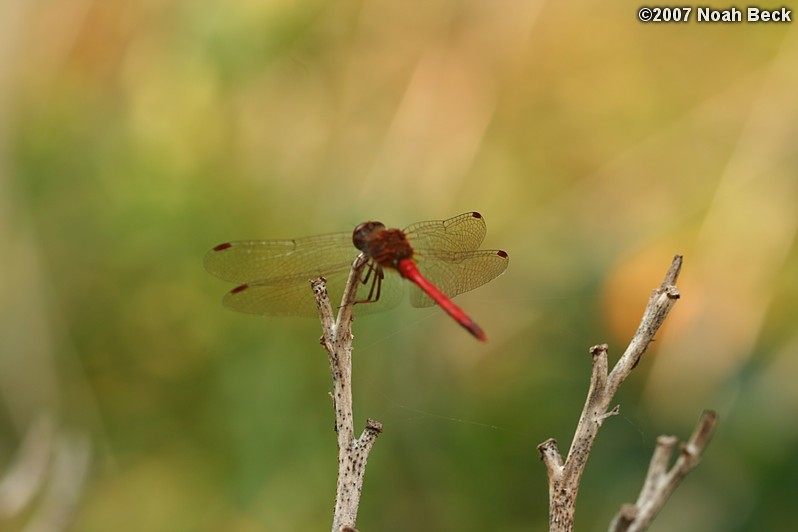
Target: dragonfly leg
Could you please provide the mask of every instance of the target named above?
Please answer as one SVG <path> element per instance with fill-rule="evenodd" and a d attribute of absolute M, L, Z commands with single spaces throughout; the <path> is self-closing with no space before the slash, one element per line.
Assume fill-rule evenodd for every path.
<path fill-rule="evenodd" d="M 375 265 L 373 262 L 369 262 L 366 269 L 365 276 L 363 276 L 360 280 L 361 284 L 366 285 L 369 281 L 371 279 L 371 275 L 373 274 L 375 269 Z"/>
<path fill-rule="evenodd" d="M 370 286 L 368 296 L 363 300 L 358 300 L 353 303 L 370 303 L 377 302 L 380 296 L 382 281 L 384 277 L 384 272 L 382 267 L 377 264 L 370 262 L 368 265 L 368 271 L 365 277 L 360 281 L 365 285 L 370 283 Z"/>

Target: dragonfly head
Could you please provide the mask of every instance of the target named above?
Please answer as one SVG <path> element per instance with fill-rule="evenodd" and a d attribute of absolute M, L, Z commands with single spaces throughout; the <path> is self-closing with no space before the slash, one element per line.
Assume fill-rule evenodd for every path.
<path fill-rule="evenodd" d="M 385 225 L 381 222 L 370 221 L 359 224 L 353 231 L 353 243 L 355 247 L 361 251 L 368 251 L 369 241 L 369 236 L 373 234 L 376 231 L 380 231 L 385 229 Z"/>

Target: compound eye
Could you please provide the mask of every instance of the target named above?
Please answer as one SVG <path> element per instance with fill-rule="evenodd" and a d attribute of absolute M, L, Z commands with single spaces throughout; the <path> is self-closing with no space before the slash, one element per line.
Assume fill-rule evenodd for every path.
<path fill-rule="evenodd" d="M 384 229 L 386 227 L 381 222 L 369 221 L 360 224 L 353 230 L 353 243 L 355 247 L 361 251 L 366 251 L 368 244 L 368 239 L 370 235 L 376 231 Z"/>

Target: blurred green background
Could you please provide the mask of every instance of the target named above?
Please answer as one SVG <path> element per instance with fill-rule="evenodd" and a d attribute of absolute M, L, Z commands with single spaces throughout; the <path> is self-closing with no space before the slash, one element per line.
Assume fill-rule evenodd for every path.
<path fill-rule="evenodd" d="M 604 424 L 585 474 L 577 503 L 577 530 L 603 530 L 621 503 L 635 500 L 658 434 L 688 437 L 703 408 L 717 409 L 721 421 L 704 460 L 673 495 L 651 530 L 716 531 L 798 529 L 798 332 L 798 255 L 795 249 L 798 196 L 798 24 L 696 24 L 644 24 L 637 22 L 635 3 L 482 1 L 381 2 L 132 0 L 127 2 L 6 0 L 0 4 L 0 425 L 0 528 L 4 530 L 151 531 L 326 530 L 330 526 L 337 465 L 328 368 L 316 320 L 254 317 L 226 312 L 219 299 L 231 287 L 202 271 L 202 254 L 221 241 L 254 238 L 289 238 L 349 229 L 369 218 L 397 227 L 479 209 L 489 224 L 485 247 L 507 249 L 512 260 L 506 275 L 456 300 L 488 331 L 489 343 L 477 343 L 437 309 L 401 308 L 355 321 L 354 383 L 356 430 L 371 416 L 386 426 L 369 461 L 358 524 L 362 530 L 405 531 L 546 530 L 548 484 L 535 445 L 554 436 L 565 453 L 585 397 L 590 369 L 589 346 L 608 341 L 614 361 L 634 331 L 651 289 L 659 284 L 675 252 L 686 255 L 679 302 L 653 348 L 616 397 L 622 413 Z"/>

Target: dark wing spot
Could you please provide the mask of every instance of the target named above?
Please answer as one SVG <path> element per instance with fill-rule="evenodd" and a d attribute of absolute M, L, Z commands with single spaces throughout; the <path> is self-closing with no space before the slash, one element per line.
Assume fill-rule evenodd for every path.
<path fill-rule="evenodd" d="M 221 251 L 229 248 L 233 245 L 229 242 L 225 242 L 227 243 L 220 244 L 213 248 L 213 251 Z"/>
<path fill-rule="evenodd" d="M 241 292 L 249 288 L 249 284 L 243 284 L 236 287 L 229 292 L 232 294 L 236 294 Z"/>
<path fill-rule="evenodd" d="M 472 215 L 473 218 L 478 218 L 476 219 L 482 218 L 482 215 L 478 212 L 473 212 Z"/>
<path fill-rule="evenodd" d="M 497 255 L 503 258 L 508 258 L 508 253 L 502 250 L 498 250 L 500 251 L 497 251 Z"/>

